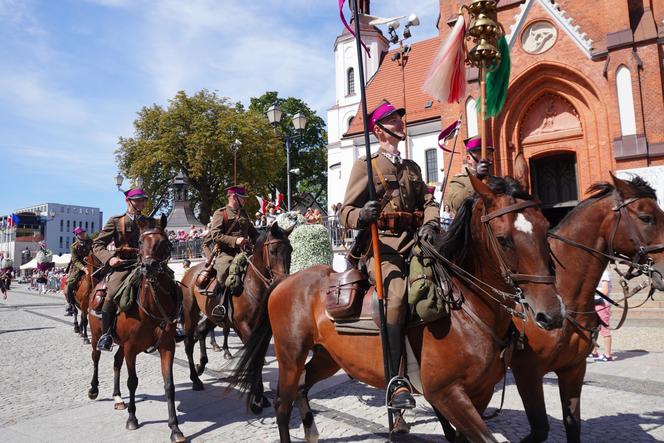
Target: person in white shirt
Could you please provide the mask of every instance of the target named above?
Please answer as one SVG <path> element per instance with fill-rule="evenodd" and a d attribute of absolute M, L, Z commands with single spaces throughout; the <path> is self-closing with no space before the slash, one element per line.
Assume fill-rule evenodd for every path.
<path fill-rule="evenodd" d="M 610 303 L 597 294 L 595 294 L 595 309 L 600 319 L 603 324 L 600 323 L 600 334 L 603 338 L 603 355 L 599 354 L 597 344 L 592 355 L 595 361 L 601 361 L 606 362 L 613 361 L 614 357 L 611 352 L 612 348 L 612 340 L 611 331 L 608 327 L 610 324 Z M 609 270 L 608 267 L 604 271 L 596 290 L 605 295 L 609 295 L 611 288 L 611 283 Z"/>

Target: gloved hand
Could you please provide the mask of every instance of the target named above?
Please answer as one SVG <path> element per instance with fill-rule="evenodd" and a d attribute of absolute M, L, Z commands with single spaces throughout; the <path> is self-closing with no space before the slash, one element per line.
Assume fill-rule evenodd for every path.
<path fill-rule="evenodd" d="M 420 239 L 425 241 L 428 243 L 432 244 L 437 236 L 438 236 L 439 232 L 438 228 L 434 224 L 428 223 L 423 225 L 420 229 L 418 233 Z"/>
<path fill-rule="evenodd" d="M 378 201 L 374 200 L 370 200 L 364 204 L 360 211 L 359 216 L 358 222 L 361 227 L 365 227 L 376 221 L 378 219 L 380 211 L 380 205 Z"/>
<path fill-rule="evenodd" d="M 487 160 L 481 160 L 477 163 L 476 170 L 476 174 L 478 178 L 482 179 L 487 176 L 489 176 L 491 163 Z"/>

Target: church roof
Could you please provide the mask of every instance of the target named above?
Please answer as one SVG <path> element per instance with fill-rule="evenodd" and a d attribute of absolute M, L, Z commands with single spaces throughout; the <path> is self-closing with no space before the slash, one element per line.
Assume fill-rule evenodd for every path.
<path fill-rule="evenodd" d="M 391 102 L 394 106 L 406 108 L 406 116 L 408 124 L 439 119 L 441 114 L 441 104 L 430 96 L 422 91 L 422 86 L 440 45 L 439 36 L 418 42 L 412 44 L 405 70 L 406 102 L 404 107 L 401 70 L 397 62 L 390 59 L 397 50 L 392 50 L 384 57 L 380 67 L 376 73 L 369 81 L 366 87 L 367 105 L 369 112 L 377 106 L 383 98 Z M 361 106 L 358 106 L 358 112 L 344 137 L 357 135 L 363 132 L 363 121 L 361 113 Z"/>

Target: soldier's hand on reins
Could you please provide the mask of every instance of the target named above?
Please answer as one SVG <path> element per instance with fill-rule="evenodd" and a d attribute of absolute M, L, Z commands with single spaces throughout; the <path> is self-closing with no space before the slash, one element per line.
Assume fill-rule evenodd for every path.
<path fill-rule="evenodd" d="M 240 237 L 236 239 L 235 244 L 237 247 L 242 248 L 248 243 L 248 239 L 243 237 Z"/>
<path fill-rule="evenodd" d="M 432 224 L 424 224 L 420 229 L 418 233 L 419 238 L 427 243 L 432 244 L 439 232 L 436 226 Z"/>
<path fill-rule="evenodd" d="M 365 227 L 376 221 L 378 219 L 380 211 L 380 205 L 378 201 L 375 200 L 371 200 L 366 202 L 360 211 L 359 216 L 358 222 L 361 227 Z"/>

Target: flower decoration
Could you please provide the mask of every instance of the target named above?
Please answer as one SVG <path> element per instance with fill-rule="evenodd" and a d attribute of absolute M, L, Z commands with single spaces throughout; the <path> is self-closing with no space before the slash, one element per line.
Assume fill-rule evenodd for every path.
<path fill-rule="evenodd" d="M 333 252 L 329 232 L 323 225 L 317 224 L 304 224 L 295 228 L 289 237 L 293 249 L 291 257 L 291 265 L 290 270 L 291 274 L 312 266 L 322 264 L 331 265 L 333 260 Z"/>
<path fill-rule="evenodd" d="M 294 227 L 307 224 L 305 217 L 297 211 L 290 211 L 281 214 L 277 216 L 275 221 L 281 230 L 287 231 Z"/>

